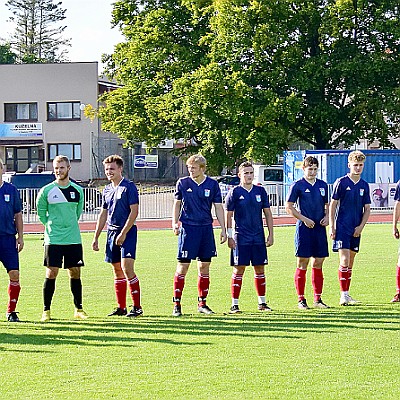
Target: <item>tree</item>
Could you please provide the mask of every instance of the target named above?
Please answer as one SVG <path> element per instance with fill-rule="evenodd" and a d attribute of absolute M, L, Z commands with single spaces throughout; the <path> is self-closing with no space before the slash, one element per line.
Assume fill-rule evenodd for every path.
<path fill-rule="evenodd" d="M 126 43 L 120 44 L 111 58 L 110 71 L 124 87 L 103 97 L 106 106 L 98 111 L 106 128 L 131 141 L 144 140 L 154 145 L 166 138 L 183 138 L 187 144 L 185 152 L 204 152 L 216 173 L 224 166 L 232 167 L 244 158 L 270 163 L 276 161 L 276 156 L 296 141 L 308 143 L 318 149 L 348 147 L 362 139 L 379 140 L 382 146 L 390 146 L 389 138 L 399 136 L 399 125 L 387 121 L 399 121 L 400 109 L 399 46 L 400 42 L 399 1 L 377 0 L 282 0 L 275 2 L 264 0 L 209 0 L 185 1 L 147 1 L 142 9 L 135 1 L 118 1 L 114 10 L 114 22 L 121 26 L 127 39 Z"/>
<path fill-rule="evenodd" d="M 17 58 L 16 54 L 11 51 L 10 44 L 6 43 L 7 44 L 0 45 L 0 64 L 13 64 L 16 62 L 16 58 Z"/>
<path fill-rule="evenodd" d="M 60 62 L 65 61 L 67 51 L 65 48 L 70 45 L 70 39 L 65 39 L 61 36 L 67 27 L 63 25 L 59 25 L 65 18 L 66 9 L 61 8 L 62 2 L 60 1 L 56 3 L 52 0 L 7 0 L 6 5 L 13 14 L 10 20 L 15 22 L 16 26 L 11 44 L 12 49 L 18 54 L 18 60 L 24 63 L 47 62 Z"/>

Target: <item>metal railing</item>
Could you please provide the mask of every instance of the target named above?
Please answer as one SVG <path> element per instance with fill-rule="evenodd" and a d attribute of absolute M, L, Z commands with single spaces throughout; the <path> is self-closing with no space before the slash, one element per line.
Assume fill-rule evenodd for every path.
<path fill-rule="evenodd" d="M 154 186 L 150 187 L 143 187 L 139 186 L 139 212 L 138 219 L 162 219 L 171 218 L 175 187 Z M 274 216 L 287 215 L 285 208 L 285 201 L 290 185 L 276 184 L 265 186 L 269 198 L 272 212 Z M 96 221 L 101 208 L 101 192 L 95 188 L 84 188 L 85 202 L 84 212 L 81 217 L 81 221 Z M 36 200 L 39 189 L 24 189 L 20 191 L 20 195 L 23 205 L 23 214 L 24 222 L 29 223 L 39 222 L 36 211 Z M 371 208 L 373 213 L 389 213 L 393 211 L 393 206 L 379 207 L 372 201 Z M 329 196 L 332 190 L 332 185 L 328 185 Z"/>

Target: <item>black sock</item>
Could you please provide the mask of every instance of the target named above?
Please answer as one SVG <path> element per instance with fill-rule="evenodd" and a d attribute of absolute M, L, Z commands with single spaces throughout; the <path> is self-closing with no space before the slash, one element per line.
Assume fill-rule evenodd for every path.
<path fill-rule="evenodd" d="M 74 300 L 74 304 L 77 309 L 82 309 L 82 287 L 81 280 L 80 278 L 78 279 L 70 279 L 70 285 L 71 291 L 73 295 Z"/>
<path fill-rule="evenodd" d="M 43 290 L 44 308 L 45 311 L 50 310 L 52 300 L 55 290 L 55 284 L 56 280 L 52 279 L 46 278 L 44 282 Z"/>

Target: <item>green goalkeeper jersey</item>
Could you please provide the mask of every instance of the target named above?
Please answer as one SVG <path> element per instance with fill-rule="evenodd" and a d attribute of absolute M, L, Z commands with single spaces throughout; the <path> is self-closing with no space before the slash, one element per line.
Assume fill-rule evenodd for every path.
<path fill-rule="evenodd" d="M 37 211 L 40 222 L 45 226 L 44 241 L 45 245 L 53 244 L 64 245 L 81 243 L 81 236 L 78 221 L 83 210 L 84 200 L 84 196 L 83 189 L 72 181 L 68 186 L 60 186 L 55 181 L 40 189 L 37 199 Z"/>

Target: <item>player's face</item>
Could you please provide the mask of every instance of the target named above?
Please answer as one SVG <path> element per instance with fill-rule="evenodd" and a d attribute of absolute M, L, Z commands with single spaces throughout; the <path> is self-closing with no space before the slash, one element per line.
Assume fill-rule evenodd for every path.
<path fill-rule="evenodd" d="M 359 176 L 362 174 L 364 166 L 364 162 L 354 161 L 356 162 L 350 162 L 349 161 L 348 166 L 350 170 L 350 175 L 355 176 Z"/>
<path fill-rule="evenodd" d="M 64 181 L 67 179 L 68 179 L 70 167 L 65 161 L 60 161 L 62 162 L 54 162 L 53 165 L 54 174 L 55 174 L 57 182 L 58 181 Z"/>
<path fill-rule="evenodd" d="M 303 167 L 304 175 L 305 178 L 309 181 L 315 181 L 316 177 L 317 177 L 318 167 L 315 165 L 310 165 L 306 167 Z"/>
<path fill-rule="evenodd" d="M 238 175 L 239 175 L 241 185 L 251 185 L 253 181 L 254 177 L 254 171 L 253 167 L 244 167 L 244 168 L 240 170 Z"/>
<path fill-rule="evenodd" d="M 192 164 L 187 164 L 188 171 L 191 178 L 194 179 L 201 177 L 200 178 L 204 176 L 204 168 L 201 168 L 198 164 L 194 163 Z"/>
<path fill-rule="evenodd" d="M 105 174 L 108 180 L 111 181 L 115 181 L 119 182 L 122 178 L 122 167 L 120 167 L 115 163 L 117 162 L 111 162 L 113 163 L 108 163 L 104 165 Z"/>

